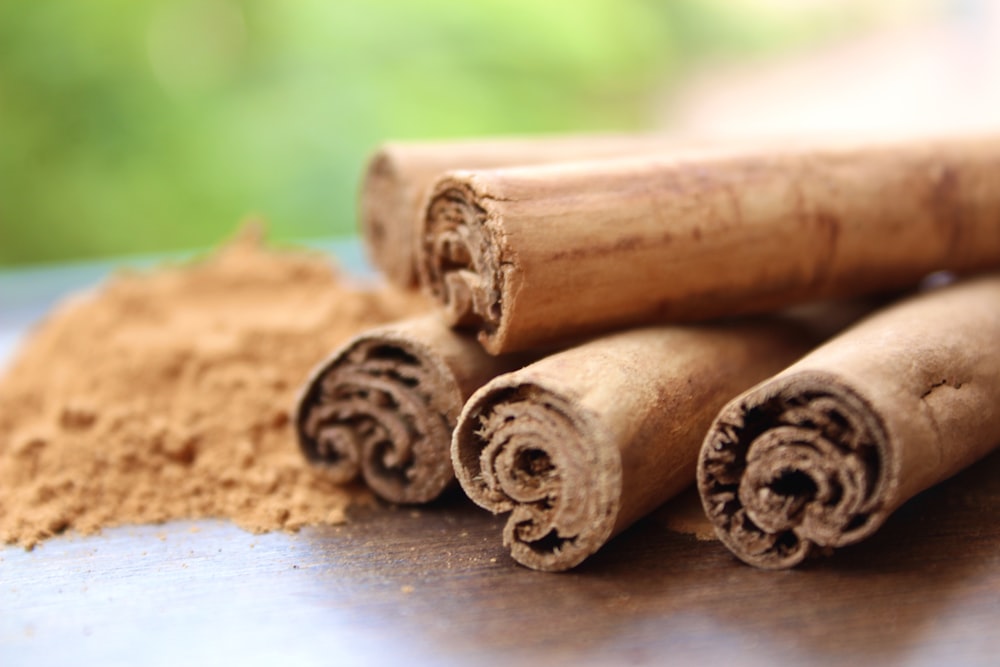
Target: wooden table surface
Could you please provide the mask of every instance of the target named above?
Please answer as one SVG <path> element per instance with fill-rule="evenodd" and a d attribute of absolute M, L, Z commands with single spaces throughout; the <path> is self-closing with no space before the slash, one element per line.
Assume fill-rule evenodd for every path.
<path fill-rule="evenodd" d="M 355 511 L 345 526 L 254 536 L 220 520 L 112 529 L 93 537 L 63 536 L 30 551 L 0 547 L 0 665 L 88 664 L 561 665 L 669 664 L 1000 664 L 1000 452 L 905 505 L 873 539 L 790 572 L 758 572 L 735 561 L 718 542 L 702 541 L 667 529 L 668 506 L 635 526 L 574 572 L 559 574 L 534 573 L 513 563 L 499 543 L 502 519 L 489 516 L 456 494 L 420 510 L 387 506 Z M 70 285 L 58 269 L 0 274 L 0 359 L 27 321 Z M 80 278 L 82 266 L 63 272 Z M 34 287 L 22 283 L 30 272 Z"/>

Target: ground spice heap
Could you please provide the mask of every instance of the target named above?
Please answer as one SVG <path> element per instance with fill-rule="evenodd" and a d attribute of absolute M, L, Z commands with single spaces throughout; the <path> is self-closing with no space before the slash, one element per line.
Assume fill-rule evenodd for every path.
<path fill-rule="evenodd" d="M 86 534 L 114 525 L 207 517 L 227 518 L 250 530 L 297 529 L 305 524 L 341 523 L 347 506 L 368 497 L 364 491 L 334 484 L 323 471 L 308 465 L 297 448 L 288 415 L 303 377 L 332 349 L 361 330 L 424 310 L 424 302 L 400 292 L 349 287 L 321 253 L 264 250 L 257 234 L 250 231 L 205 260 L 150 271 L 118 275 L 96 291 L 70 300 L 47 318 L 30 336 L 0 381 L 0 542 L 29 546 L 67 529 Z"/>

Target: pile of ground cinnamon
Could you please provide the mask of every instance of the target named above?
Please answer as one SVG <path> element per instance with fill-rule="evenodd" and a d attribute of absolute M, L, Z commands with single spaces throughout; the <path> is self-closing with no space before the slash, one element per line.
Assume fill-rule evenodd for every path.
<path fill-rule="evenodd" d="M 386 289 L 363 289 L 345 284 L 323 254 L 300 252 L 264 250 L 258 234 L 248 233 L 207 259 L 148 272 L 118 275 L 96 291 L 70 300 L 46 319 L 30 336 L 0 382 L 0 542 L 29 546 L 66 529 L 88 534 L 107 526 L 204 517 L 225 517 L 250 530 L 295 529 L 306 524 L 340 523 L 349 504 L 366 498 L 365 492 L 332 483 L 322 471 L 308 465 L 297 448 L 289 417 L 297 390 L 312 366 L 347 338 L 368 327 L 419 312 L 426 306 L 416 297 Z"/>

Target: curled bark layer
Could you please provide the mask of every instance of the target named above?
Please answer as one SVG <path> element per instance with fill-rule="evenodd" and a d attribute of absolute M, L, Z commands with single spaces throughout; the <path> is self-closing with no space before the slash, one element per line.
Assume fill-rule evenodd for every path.
<path fill-rule="evenodd" d="M 444 305 L 452 324 L 476 329 L 482 343 L 494 355 L 581 335 L 646 322 L 680 321 L 765 311 L 811 299 L 859 294 L 913 285 L 927 273 L 938 270 L 972 271 L 1000 264 L 1000 136 L 909 143 L 689 150 L 662 156 L 448 173 L 442 176 L 431 191 L 421 224 L 418 253 L 420 280 L 426 291 Z"/>
<path fill-rule="evenodd" d="M 988 277 L 919 295 L 874 315 L 813 352 L 783 372 L 738 397 L 722 410 L 707 436 L 699 459 L 698 482 L 703 504 L 720 538 L 737 557 L 754 566 L 774 569 L 795 566 L 811 554 L 854 543 L 874 533 L 898 506 L 920 491 L 948 477 L 1000 445 L 1000 277 Z"/>
<path fill-rule="evenodd" d="M 441 173 L 450 170 L 540 164 L 569 160 L 651 153 L 670 145 L 666 139 L 655 135 L 611 136 L 584 136 L 488 139 L 427 142 L 391 142 L 380 147 L 371 158 L 363 176 L 360 201 L 360 226 L 372 262 L 394 284 L 409 288 L 418 282 L 414 256 L 416 232 L 427 190 Z"/>
<path fill-rule="evenodd" d="M 301 449 L 309 460 L 328 469 L 330 475 L 338 482 L 349 482 L 360 475 L 376 494 L 390 501 L 402 503 L 424 503 L 441 494 L 455 478 L 448 453 L 452 430 L 465 399 L 487 380 L 524 362 L 520 359 L 491 357 L 473 340 L 452 331 L 434 314 L 364 333 L 350 341 L 319 366 L 305 386 L 297 407 L 296 428 Z"/>
<path fill-rule="evenodd" d="M 573 567 L 601 548 L 611 537 L 692 483 L 701 438 L 717 410 L 730 397 L 792 360 L 807 348 L 801 330 L 792 325 L 751 323 L 726 327 L 652 327 L 607 336 L 543 359 L 520 370 L 496 378 L 474 394 L 461 413 L 452 444 L 452 457 L 459 482 L 473 501 L 494 513 L 510 513 L 502 535 L 514 560 L 534 569 L 556 571 Z"/>

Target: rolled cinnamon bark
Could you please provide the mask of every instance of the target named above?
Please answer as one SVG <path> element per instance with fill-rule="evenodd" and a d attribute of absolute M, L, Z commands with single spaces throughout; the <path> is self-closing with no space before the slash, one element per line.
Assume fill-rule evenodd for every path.
<path fill-rule="evenodd" d="M 637 519 L 693 483 L 697 454 L 704 434 L 718 408 L 733 395 L 790 362 L 806 350 L 811 338 L 795 325 L 773 322 L 694 327 L 668 326 L 644 328 L 607 336 L 547 357 L 518 371 L 497 377 L 475 393 L 463 409 L 452 442 L 452 457 L 459 483 L 474 502 L 494 513 L 509 513 L 502 540 L 516 562 L 538 570 L 561 571 L 577 565 Z"/>
<path fill-rule="evenodd" d="M 474 390 L 493 377 L 523 365 L 525 359 L 516 356 L 494 357 L 485 353 L 475 340 L 452 331 L 435 313 L 370 331 L 355 337 L 320 365 L 306 384 L 298 402 L 295 424 L 300 447 L 310 461 L 328 468 L 330 475 L 338 482 L 349 482 L 360 475 L 377 496 L 399 503 L 425 503 L 439 496 L 454 479 L 449 450 L 452 431 L 463 403 Z"/>
<path fill-rule="evenodd" d="M 769 310 L 818 297 L 844 296 L 912 285 L 925 274 L 940 269 L 967 271 L 1000 265 L 1000 137 L 972 138 L 859 145 L 789 146 L 765 149 L 702 149 L 663 157 L 455 172 L 443 176 L 434 187 L 422 223 L 419 254 L 421 281 L 427 291 L 445 305 L 451 324 L 474 328 L 490 353 L 508 352 L 574 335 L 653 321 L 681 321 Z"/>
<path fill-rule="evenodd" d="M 948 477 L 1000 445 L 1000 277 L 993 275 L 923 294 L 876 313 L 725 406 L 709 431 L 699 458 L 698 487 L 706 511 L 723 543 L 740 559 L 758 567 L 774 569 L 794 566 L 811 554 L 857 542 L 872 534 L 899 505 L 920 491 Z"/>
<path fill-rule="evenodd" d="M 362 182 L 360 205 L 361 230 L 372 262 L 392 282 L 406 288 L 418 283 L 414 255 L 416 248 L 416 230 L 422 210 L 421 206 L 429 188 L 440 174 L 448 170 L 541 164 L 560 161 L 648 153 L 665 150 L 668 139 L 654 135 L 608 136 L 517 138 L 424 142 L 393 142 L 382 145 L 369 161 Z"/>

